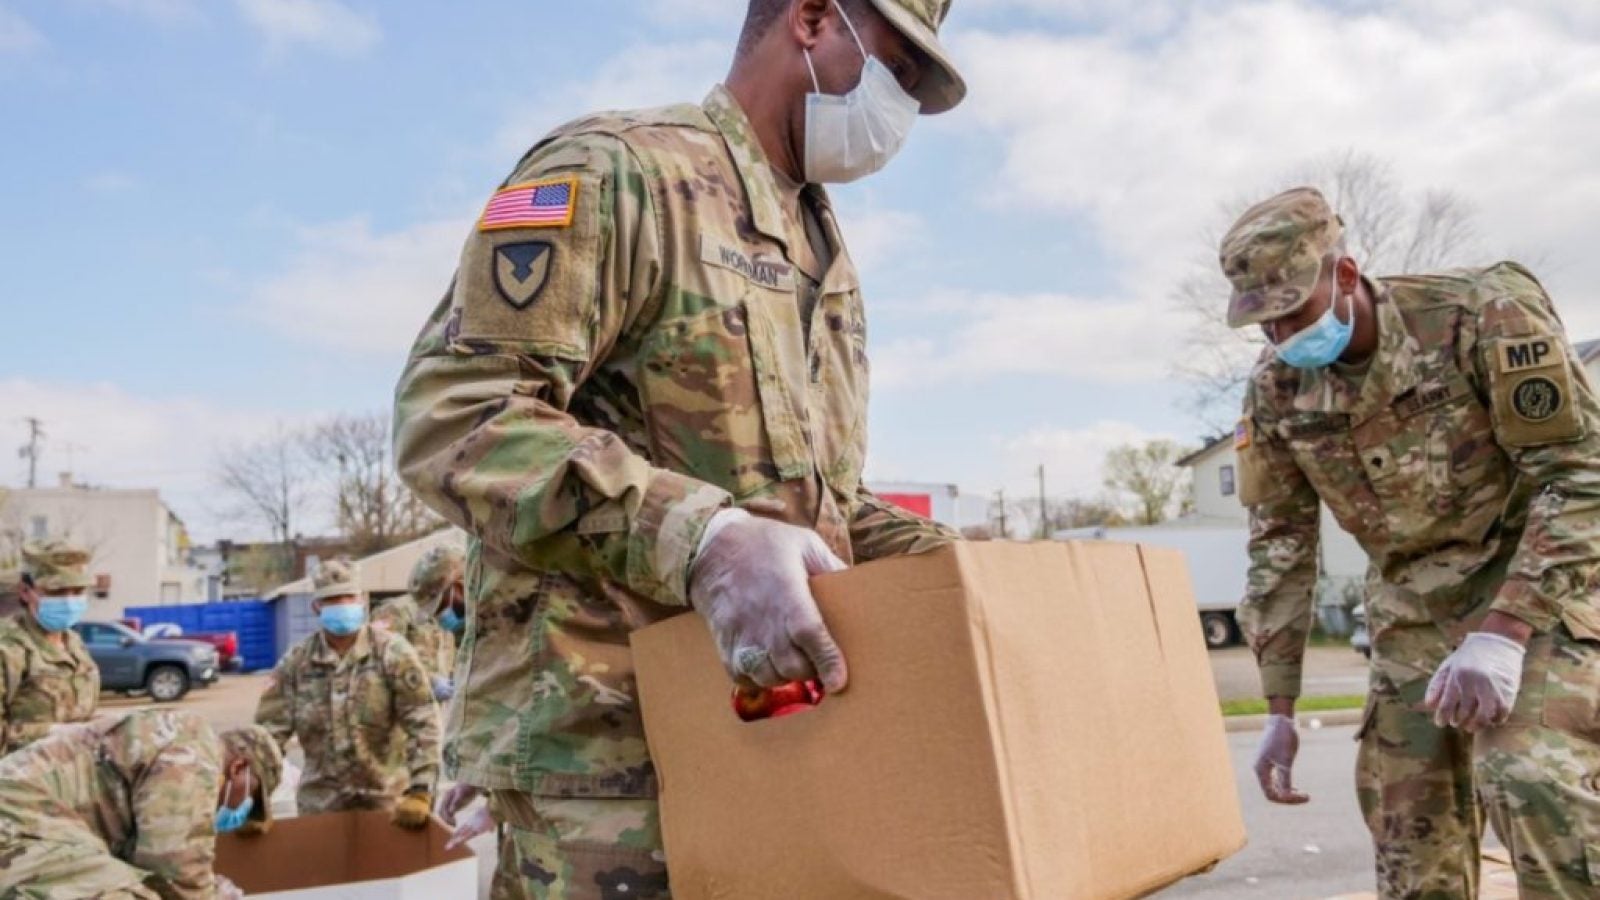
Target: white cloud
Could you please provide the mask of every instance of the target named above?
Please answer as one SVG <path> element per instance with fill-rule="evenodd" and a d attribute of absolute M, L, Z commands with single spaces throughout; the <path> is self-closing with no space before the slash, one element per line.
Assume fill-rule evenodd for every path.
<path fill-rule="evenodd" d="M 1013 493 L 1027 487 L 1032 495 L 1037 493 L 1036 471 L 1038 466 L 1044 465 L 1047 496 L 1089 498 L 1104 494 L 1103 464 L 1108 452 L 1120 446 L 1141 444 L 1156 439 L 1177 439 L 1173 435 L 1151 431 L 1125 422 L 1103 420 L 1083 427 L 1038 429 L 999 439 L 999 460 L 1004 484 L 1012 488 Z"/>
<path fill-rule="evenodd" d="M 624 49 L 595 68 L 588 78 L 559 85 L 548 92 L 541 103 L 519 105 L 516 117 L 507 120 L 489 144 L 497 159 L 515 159 L 555 127 L 568 120 L 600 110 L 637 109 L 684 102 L 697 102 L 726 72 L 730 47 L 726 42 L 706 39 L 689 41 L 642 44 Z M 527 109 L 539 109 L 538 117 L 527 116 Z"/>
<path fill-rule="evenodd" d="M 425 222 L 399 231 L 375 234 L 365 218 L 354 219 L 302 228 L 298 235 L 299 250 L 285 263 L 282 273 L 251 293 L 247 314 L 296 339 L 339 350 L 403 357 L 428 314 L 441 297 L 472 223 L 467 219 Z"/>
<path fill-rule="evenodd" d="M 337 0 L 235 0 L 239 10 L 247 22 L 265 36 L 269 50 L 275 53 L 284 52 L 296 45 L 303 45 L 343 56 L 360 56 L 371 50 L 380 41 L 382 33 L 375 15 L 354 10 Z"/>
<path fill-rule="evenodd" d="M 917 300 L 917 307 L 923 314 L 923 333 L 872 347 L 873 386 L 876 391 L 920 390 L 959 379 L 970 380 L 977 372 L 987 379 L 1013 375 L 1050 375 L 1124 387 L 1161 377 L 1163 361 L 1176 351 L 1181 323 L 1170 316 L 1152 319 L 1135 303 L 1051 294 L 1018 295 L 954 293 Z"/>
<path fill-rule="evenodd" d="M 1542 271 L 1565 309 L 1594 306 L 1600 259 L 1588 246 L 1600 226 L 1600 170 L 1593 161 L 1600 146 L 1600 42 L 1591 40 L 1600 16 L 1553 2 L 1526 6 L 1438 0 L 1428 8 L 1377 2 L 1360 15 L 1290 0 L 1197 5 L 1158 37 L 1141 39 L 1102 30 L 1070 33 L 971 31 L 956 39 L 973 89 L 966 116 L 1002 136 L 1006 147 L 997 182 L 1009 187 L 1007 201 L 1088 218 L 1118 262 L 1124 291 L 1150 315 L 1161 315 L 1167 288 L 1184 271 L 1220 201 L 1261 187 L 1307 160 L 1351 147 L 1393 161 L 1399 181 L 1413 188 L 1442 187 L 1463 195 L 1479 211 L 1484 246 L 1503 254 L 1533 255 L 1548 260 Z"/>
<path fill-rule="evenodd" d="M 67 384 L 10 378 L 0 379 L 0 441 L 7 448 L 23 445 L 27 437 L 23 417 L 40 417 L 46 435 L 38 473 L 40 485 L 54 485 L 60 472 L 71 470 L 76 482 L 108 487 L 160 489 L 166 502 L 202 540 L 247 530 L 229 521 L 225 502 L 218 497 L 212 477 L 216 453 L 226 446 L 263 437 L 280 421 L 271 411 L 241 409 L 235 404 L 188 398 L 153 398 L 134 395 L 111 383 Z M 27 462 L 18 460 L 4 481 L 10 484 L 25 484 Z M 310 418 L 303 412 L 296 421 L 282 420 L 292 425 Z"/>
<path fill-rule="evenodd" d="M 17 13 L 4 7 L 0 7 L 0 55 L 22 54 L 33 50 L 44 45 L 45 41 L 42 35 Z"/>
<path fill-rule="evenodd" d="M 875 281 L 874 273 L 890 266 L 894 261 L 902 259 L 925 243 L 930 238 L 926 221 L 916 214 L 907 211 L 842 203 L 836 213 L 851 257 L 867 284 Z"/>

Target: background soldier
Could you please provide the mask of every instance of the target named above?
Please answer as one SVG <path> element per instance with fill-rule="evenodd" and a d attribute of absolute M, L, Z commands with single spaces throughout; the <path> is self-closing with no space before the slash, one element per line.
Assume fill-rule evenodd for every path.
<path fill-rule="evenodd" d="M 764 686 L 817 675 L 831 691 L 844 688 L 848 671 L 811 598 L 806 578 L 857 561 L 933 548 L 956 535 L 877 499 L 862 484 L 867 404 L 866 323 L 858 278 L 822 183 L 852 181 L 877 171 L 899 150 L 918 114 L 948 111 L 966 89 L 936 38 L 950 0 L 752 0 L 731 73 L 702 104 L 590 117 L 559 129 L 528 152 L 490 202 L 466 244 L 454 284 L 421 334 L 396 392 L 397 456 L 404 479 L 433 509 L 468 531 L 468 617 L 460 697 L 450 706 L 451 776 L 487 790 L 505 832 L 494 890 L 501 897 L 665 896 L 654 772 L 641 734 L 628 632 L 693 607 L 706 618 L 731 677 Z"/>
<path fill-rule="evenodd" d="M 324 627 L 295 646 L 277 664 L 259 701 L 256 719 L 286 751 L 289 738 L 298 736 L 306 760 L 297 795 L 297 809 L 301 815 L 355 809 L 393 809 L 393 822 L 407 828 L 424 828 L 430 812 L 432 788 L 438 776 L 439 720 L 425 671 L 411 646 L 401 636 L 372 628 L 365 622 L 366 602 L 352 565 L 337 560 L 324 563 L 314 577 L 314 608 Z"/>
<path fill-rule="evenodd" d="M 212 900 L 219 890 L 213 871 L 215 832 L 234 830 L 248 819 L 263 826 L 270 821 L 270 798 L 281 774 L 282 758 L 272 737 L 253 725 L 216 734 L 199 714 L 152 709 L 61 730 L 0 761 L 0 893 L 6 896 L 154 898 L 169 900 Z"/>
<path fill-rule="evenodd" d="M 454 694 L 452 674 L 455 654 L 455 633 L 460 630 L 461 621 L 458 616 L 449 630 L 438 619 L 441 606 L 460 594 L 464 553 L 453 546 L 436 546 L 425 553 L 414 566 L 409 578 L 409 593 L 387 600 L 373 615 L 373 627 L 381 629 L 385 628 L 405 638 L 416 651 L 429 675 L 434 698 L 441 703 L 448 701 Z"/>
<path fill-rule="evenodd" d="M 1290 776 L 1298 744 L 1293 717 L 1317 574 L 1319 498 L 1371 556 L 1366 602 L 1372 637 L 1372 678 L 1358 762 L 1358 796 L 1376 845 L 1378 886 L 1384 898 L 1476 897 L 1482 814 L 1485 810 L 1514 859 L 1523 898 L 1600 896 L 1600 544 L 1600 407 L 1545 292 L 1531 274 L 1514 263 L 1448 273 L 1367 280 L 1343 250 L 1341 224 L 1317 191 L 1297 188 L 1246 211 L 1222 243 L 1221 265 L 1235 288 L 1228 316 L 1233 327 L 1260 325 L 1272 343 L 1253 372 L 1237 437 L 1242 500 L 1251 509 L 1250 580 L 1239 618 L 1257 655 L 1272 713 L 1255 768 L 1269 800 L 1304 803 Z"/>
<path fill-rule="evenodd" d="M 27 545 L 22 552 L 28 579 L 18 582 L 18 594 L 24 610 L 12 619 L 0 620 L 0 754 L 11 752 L 45 735 L 54 724 L 87 721 L 97 709 L 101 674 L 72 626 L 81 619 L 88 605 L 88 591 L 94 581 L 87 571 L 90 553 L 61 540 Z"/>

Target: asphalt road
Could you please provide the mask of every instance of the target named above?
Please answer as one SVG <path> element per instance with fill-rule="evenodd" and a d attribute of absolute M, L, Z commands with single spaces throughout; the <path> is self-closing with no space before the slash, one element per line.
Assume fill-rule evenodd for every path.
<path fill-rule="evenodd" d="M 1367 833 L 1355 799 L 1353 781 L 1356 749 L 1354 725 L 1316 729 L 1301 728 L 1302 744 L 1295 773 L 1297 786 L 1311 795 L 1311 802 L 1297 807 L 1277 806 L 1264 800 L 1250 769 L 1259 732 L 1234 733 L 1227 736 L 1249 837 L 1249 846 L 1207 875 L 1197 876 L 1155 895 L 1161 898 L 1201 898 L 1219 900 L 1256 897 L 1273 900 L 1316 900 L 1373 890 L 1373 858 Z"/>
<path fill-rule="evenodd" d="M 1312 795 L 1312 803 L 1296 808 L 1272 806 L 1263 800 L 1249 770 L 1258 732 L 1230 733 L 1228 740 L 1250 840 L 1248 847 L 1207 875 L 1195 877 L 1156 895 L 1163 898 L 1270 898 L 1274 900 L 1318 900 L 1372 889 L 1372 860 L 1366 832 L 1355 803 L 1353 785 L 1355 749 L 1353 725 L 1302 730 L 1303 743 L 1296 782 Z M 193 691 L 176 706 L 203 714 L 219 729 L 250 722 L 267 673 L 228 675 L 212 687 Z M 1312 648 L 1306 663 L 1307 694 L 1362 694 L 1365 686 L 1365 660 L 1343 647 Z M 1260 695 L 1253 659 L 1246 649 L 1235 647 L 1210 654 L 1219 694 L 1225 699 Z M 486 896 L 495 853 L 492 834 L 471 843 L 480 858 L 481 896 Z M 122 711 L 153 706 L 146 697 L 127 698 L 105 693 L 102 709 Z"/>

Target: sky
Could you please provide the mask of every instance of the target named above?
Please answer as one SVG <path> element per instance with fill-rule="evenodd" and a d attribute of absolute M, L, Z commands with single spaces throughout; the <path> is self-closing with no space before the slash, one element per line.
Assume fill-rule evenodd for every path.
<path fill-rule="evenodd" d="M 0 485 L 24 481 L 25 416 L 44 421 L 43 481 L 66 469 L 93 485 L 159 488 L 200 540 L 251 534 L 215 489 L 215 460 L 232 446 L 330 414 L 385 410 L 412 337 L 444 289 L 475 214 L 525 149 L 550 129 L 589 110 L 699 101 L 724 73 L 745 5 L 739 0 L 472 0 L 0 0 L 0 120 L 6 124 L 0 183 L 0 303 L 8 339 L 0 364 Z M 1158 437 L 1195 445 L 1214 424 L 1194 415 L 1176 372 L 1191 324 L 1173 305 L 1175 285 L 1214 258 L 1214 241 L 1240 197 L 1264 197 L 1310 163 L 1354 151 L 1383 161 L 1405 191 L 1449 190 L 1471 206 L 1483 263 L 1514 256 L 1536 267 L 1575 338 L 1600 337 L 1600 47 L 1600 5 L 1586 0 L 1194 0 L 956 0 L 944 34 L 972 89 L 963 107 L 919 122 L 905 151 L 880 175 L 833 191 L 866 294 L 873 382 L 869 478 L 957 483 L 968 496 L 1034 493 L 1041 463 L 1052 495 L 1096 496 L 1107 449 Z"/>

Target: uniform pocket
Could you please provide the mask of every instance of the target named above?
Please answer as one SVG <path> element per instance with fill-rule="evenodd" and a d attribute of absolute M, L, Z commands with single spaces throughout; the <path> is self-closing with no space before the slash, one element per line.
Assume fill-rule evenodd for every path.
<path fill-rule="evenodd" d="M 1545 726 L 1600 745 L 1600 640 L 1578 640 L 1566 626 L 1561 626 L 1552 635 L 1553 642 L 1546 680 L 1542 720 Z"/>
<path fill-rule="evenodd" d="M 788 409 L 782 383 L 759 362 L 764 337 L 745 300 L 734 305 L 710 307 L 694 315 L 660 323 L 643 351 L 639 373 L 655 464 L 695 476 L 740 495 L 752 493 L 773 479 L 771 448 L 768 432 L 774 403 Z"/>

